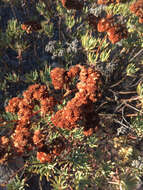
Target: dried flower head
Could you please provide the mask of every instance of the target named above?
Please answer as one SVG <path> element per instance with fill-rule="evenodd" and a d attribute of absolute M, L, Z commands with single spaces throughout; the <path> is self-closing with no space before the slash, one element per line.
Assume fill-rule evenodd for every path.
<path fill-rule="evenodd" d="M 86 93 L 86 97 L 88 96 L 90 100 L 93 100 L 91 101 L 96 102 L 99 98 L 101 95 L 100 91 L 100 87 L 102 82 L 101 81 L 101 74 L 97 71 L 92 68 L 87 68 L 83 67 L 80 72 L 80 78 L 79 76 L 80 81 L 81 82 L 77 83 L 77 90 L 78 88 L 79 92 L 82 92 Z"/>
<path fill-rule="evenodd" d="M 33 138 L 33 142 L 36 147 L 41 148 L 44 146 L 44 141 L 45 137 L 44 133 L 43 135 L 41 130 L 37 130 L 33 132 L 35 133 L 34 134 L 32 140 Z"/>
<path fill-rule="evenodd" d="M 53 159 L 53 155 L 49 153 L 43 152 L 38 151 L 37 154 L 37 160 L 41 161 L 39 162 L 42 163 L 51 162 Z"/>
<path fill-rule="evenodd" d="M 28 34 L 34 31 L 34 32 L 42 29 L 42 28 L 41 24 L 37 21 L 26 21 L 22 24 L 21 25 L 22 30 L 25 30 Z"/>
<path fill-rule="evenodd" d="M 97 26 L 98 32 L 106 32 L 107 30 L 115 25 L 114 20 L 114 19 L 113 15 L 107 15 L 106 18 L 101 18 L 98 23 Z"/>
<path fill-rule="evenodd" d="M 130 7 L 130 11 L 134 14 L 139 17 L 139 23 L 143 23 L 143 0 L 137 0 L 136 2 L 131 4 Z"/>
<path fill-rule="evenodd" d="M 59 156 L 61 153 L 65 148 L 65 143 L 63 138 L 59 137 L 55 138 L 52 142 L 51 147 L 52 145 L 52 153 L 57 156 Z"/>
<path fill-rule="evenodd" d="M 41 113 L 44 115 L 48 113 L 51 113 L 53 111 L 54 107 L 57 103 L 56 99 L 52 96 L 47 97 L 49 98 L 45 98 L 41 99 L 40 103 L 41 105 Z"/>
<path fill-rule="evenodd" d="M 2 164 L 7 161 L 9 156 L 5 149 L 0 148 L 0 164 Z"/>
<path fill-rule="evenodd" d="M 37 155 L 37 159 L 42 163 L 48 162 L 52 162 L 52 160 L 56 157 L 54 156 L 59 156 L 61 153 L 65 148 L 65 143 L 63 139 L 64 138 L 58 137 L 54 139 L 49 145 L 45 145 L 41 148 L 38 150 Z M 38 130 L 37 133 L 39 134 Z"/>
<path fill-rule="evenodd" d="M 2 136 L 0 139 L 0 143 L 2 147 L 4 147 L 8 146 L 9 142 L 9 140 L 6 136 Z"/>
<path fill-rule="evenodd" d="M 63 7 L 65 7 L 67 9 L 72 9 L 81 10 L 83 7 L 83 3 L 78 0 L 61 0 Z"/>
<path fill-rule="evenodd" d="M 84 131 L 83 132 L 85 136 L 90 136 L 91 135 L 98 130 L 99 126 L 99 121 L 100 121 L 99 117 L 97 113 L 94 112 L 96 111 L 92 111 L 92 112 L 85 113 L 85 115 L 84 120 L 85 118 Z"/>
<path fill-rule="evenodd" d="M 139 23 L 142 24 L 143 22 L 143 17 L 139 17 Z"/>
<path fill-rule="evenodd" d="M 35 85 L 30 85 L 28 88 L 23 94 L 24 99 L 28 101 L 26 102 L 30 102 L 29 103 L 33 101 L 31 100 L 39 100 L 44 97 L 47 97 L 49 95 L 47 89 L 46 85 L 34 84 Z"/>
<path fill-rule="evenodd" d="M 71 79 L 75 77 L 79 74 L 80 70 L 81 69 L 77 66 L 72 66 L 67 73 L 67 76 Z"/>
<path fill-rule="evenodd" d="M 67 83 L 68 79 L 68 77 L 67 77 L 65 69 L 61 68 L 55 68 L 51 71 L 50 75 L 52 80 L 52 83 L 55 89 L 58 90 L 62 89 Z"/>
<path fill-rule="evenodd" d="M 33 110 L 27 107 L 25 108 L 23 108 L 18 111 L 18 116 L 21 121 L 25 122 L 29 122 L 30 120 L 33 115 Z"/>
<path fill-rule="evenodd" d="M 119 3 L 127 1 L 125 0 L 98 0 L 97 3 L 100 4 L 107 5 L 111 3 Z"/>
<path fill-rule="evenodd" d="M 128 34 L 126 27 L 122 25 L 118 25 L 114 27 L 113 27 L 109 29 L 108 29 L 107 33 L 108 37 L 109 40 L 114 44 L 120 41 L 121 39 L 126 38 L 127 38 Z"/>
<path fill-rule="evenodd" d="M 97 4 L 102 5 L 100 4 L 106 5 L 110 3 L 116 1 L 114 0 L 98 0 L 97 3 Z"/>
<path fill-rule="evenodd" d="M 15 97 L 9 100 L 8 106 L 5 107 L 6 112 L 9 112 L 14 113 L 18 112 L 19 108 L 19 103 L 21 102 L 22 98 Z"/>
<path fill-rule="evenodd" d="M 64 108 L 58 111 L 57 111 L 55 115 L 53 115 L 51 120 L 53 124 L 57 127 L 68 129 L 70 129 L 70 130 L 76 127 L 77 127 L 78 122 L 82 120 L 84 118 L 85 114 L 86 113 L 91 112 L 93 109 L 93 103 L 97 101 L 100 98 L 101 94 L 100 89 L 101 81 L 101 77 L 100 73 L 92 68 L 87 68 L 84 66 L 80 66 L 79 64 L 76 70 L 78 70 L 75 72 L 79 72 L 79 81 L 76 86 L 78 91 L 76 92 L 74 97 L 70 100 Z M 79 70 L 80 68 L 80 72 Z"/>
<path fill-rule="evenodd" d="M 23 125 L 22 121 L 19 121 L 16 126 L 16 130 L 15 128 L 13 135 L 12 133 L 12 142 L 15 149 L 18 153 L 23 153 L 29 149 L 30 146 L 31 148 L 31 144 L 30 139 L 31 135 L 30 131 L 28 127 L 30 126 L 25 124 L 25 122 Z"/>
<path fill-rule="evenodd" d="M 51 118 L 52 123 L 57 127 L 67 129 L 73 129 L 71 128 L 75 127 L 75 122 L 73 126 L 73 123 L 69 123 L 71 122 L 66 118 L 65 119 L 66 111 L 64 110 L 60 110 L 58 111 L 57 111 L 55 115 Z"/>

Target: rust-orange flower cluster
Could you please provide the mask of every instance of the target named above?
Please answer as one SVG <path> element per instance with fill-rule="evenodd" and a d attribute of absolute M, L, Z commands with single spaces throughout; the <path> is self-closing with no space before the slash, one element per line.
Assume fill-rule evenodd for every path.
<path fill-rule="evenodd" d="M 69 70 L 69 72 L 64 71 L 64 76 L 66 77 L 66 72 L 68 76 L 75 76 L 78 72 L 79 74 L 79 82 L 76 84 L 77 90 L 74 97 L 70 100 L 64 108 L 56 112 L 52 119 L 51 119 L 53 124 L 57 127 L 68 129 L 72 129 L 78 126 L 79 121 L 84 121 L 86 114 L 93 112 L 93 103 L 97 102 L 101 96 L 101 90 L 100 92 L 101 82 L 101 76 L 99 72 L 90 67 L 88 68 L 79 65 L 74 68 L 73 66 L 72 70 Z M 55 77 L 57 69 L 53 69 L 52 73 L 55 73 Z M 71 75 L 71 71 L 76 71 L 74 72 L 76 73 Z M 54 81 L 53 85 L 54 85 L 56 81 Z"/>
<path fill-rule="evenodd" d="M 8 150 L 7 152 L 9 141 L 9 140 L 6 136 L 2 136 L 1 138 L 0 136 L 0 163 L 2 163 L 6 161 L 9 155 L 8 154 Z"/>
<path fill-rule="evenodd" d="M 53 160 L 55 156 L 59 156 L 61 153 L 65 148 L 65 144 L 64 140 L 60 137 L 58 137 L 54 139 L 51 144 L 43 146 L 42 148 L 38 150 L 37 155 L 37 159 L 42 163 L 48 162 L 52 162 L 52 160 Z"/>
<path fill-rule="evenodd" d="M 38 151 L 37 152 L 37 159 L 42 163 L 48 162 L 52 162 L 54 158 L 55 158 L 60 155 L 63 150 L 64 150 L 66 146 L 65 145 L 64 139 L 60 137 L 58 137 L 52 140 L 52 142 L 48 144 L 46 142 L 46 135 L 42 133 L 44 132 L 41 130 L 35 130 L 34 133 L 33 133 L 30 125 L 23 124 L 20 120 L 16 125 L 16 127 L 14 131 L 11 136 L 12 137 L 7 138 L 6 136 L 2 136 L 0 139 L 0 145 L 1 143 L 0 150 L 0 163 L 3 163 L 14 156 L 25 155 L 31 151 L 34 150 Z"/>
<path fill-rule="evenodd" d="M 131 4 L 130 9 L 130 11 L 134 14 L 139 17 L 139 23 L 141 23 L 142 25 L 143 21 L 143 0 L 137 0 L 135 3 Z"/>
<path fill-rule="evenodd" d="M 46 135 L 42 134 L 41 130 L 35 130 L 34 132 L 33 139 L 32 137 L 34 145 L 39 148 L 42 148 L 44 145 L 45 136 Z"/>
<path fill-rule="evenodd" d="M 62 89 L 63 88 L 64 88 L 68 81 L 68 77 L 67 77 L 65 69 L 61 68 L 56 68 L 52 70 L 50 74 L 52 80 L 52 84 L 53 84 L 55 89 L 58 90 Z"/>
<path fill-rule="evenodd" d="M 97 3 L 97 4 L 102 5 L 100 4 L 107 5 L 113 3 L 118 3 L 125 2 L 125 0 L 98 0 Z"/>
<path fill-rule="evenodd" d="M 72 66 L 68 72 L 65 69 L 61 68 L 56 68 L 51 71 L 50 76 L 52 80 L 52 83 L 55 89 L 58 90 L 65 89 L 69 89 L 69 84 L 73 78 L 77 76 L 78 75 L 80 70 L 78 66 L 74 66 L 73 68 Z"/>
<path fill-rule="evenodd" d="M 34 32 L 42 29 L 42 28 L 41 24 L 37 21 L 26 21 L 22 24 L 21 25 L 22 30 L 26 31 L 27 34 L 29 34 L 34 31 Z"/>
<path fill-rule="evenodd" d="M 71 10 L 69 9 L 81 10 L 83 8 L 83 4 L 82 1 L 76 0 L 60 0 L 62 3 L 63 7 L 66 7 L 64 8 Z"/>
<path fill-rule="evenodd" d="M 34 108 L 37 104 L 38 105 L 40 110 L 38 112 L 42 112 L 41 113 L 42 116 L 49 113 L 52 113 L 53 109 L 57 102 L 55 98 L 49 94 L 47 87 L 45 85 L 36 84 L 29 86 L 27 90 L 23 93 L 23 98 L 14 97 L 9 101 L 8 106 L 5 107 L 6 112 L 10 112 L 18 115 L 18 120 L 15 125 L 15 128 L 10 138 L 9 144 L 11 147 L 11 151 L 15 154 L 24 154 L 29 151 L 34 149 L 34 147 L 38 148 L 38 149 L 43 147 L 44 145 L 44 138 L 45 136 L 41 133 L 40 129 L 39 131 L 36 130 L 33 135 L 33 130 L 31 127 L 31 123 L 32 123 L 31 119 L 37 112 L 34 112 Z M 7 160 L 3 158 L 2 160 Z"/>
<path fill-rule="evenodd" d="M 126 38 L 128 37 L 128 33 L 126 27 L 123 25 L 119 23 L 116 23 L 113 15 L 106 15 L 106 17 L 104 18 L 99 18 L 93 15 L 92 14 L 91 18 L 89 16 L 89 23 L 92 27 L 97 28 L 98 32 L 106 32 L 109 40 L 110 40 L 112 44 L 114 44 L 120 41 L 121 39 Z M 92 20 L 90 19 L 92 18 Z M 95 26 L 94 24 L 95 22 Z"/>
<path fill-rule="evenodd" d="M 30 150 L 32 150 L 32 146 L 33 147 L 31 142 L 31 138 L 30 125 L 28 124 L 23 123 L 22 121 L 18 121 L 17 125 L 16 126 L 16 130 L 15 128 L 14 132 L 11 137 L 12 139 L 12 143 L 14 147 L 16 152 L 20 154 L 22 154 L 27 151 Z"/>
<path fill-rule="evenodd" d="M 43 115 L 48 114 L 46 113 L 52 112 L 53 109 L 56 104 L 56 101 L 54 97 L 49 95 L 47 88 L 45 85 L 35 84 L 30 86 L 29 87 L 23 94 L 23 98 L 21 98 L 15 97 L 10 100 L 7 107 L 5 108 L 6 112 L 17 113 L 19 119 L 24 122 L 29 122 L 31 117 L 35 114 L 34 113 L 33 109 L 35 105 L 40 105 L 41 110 L 40 110 Z"/>
<path fill-rule="evenodd" d="M 59 110 L 58 109 L 58 102 L 61 102 L 65 97 L 65 93 L 61 99 L 57 101 L 56 95 L 56 91 L 53 90 L 49 91 L 45 85 L 35 84 L 29 86 L 27 90 L 23 92 L 23 98 L 15 97 L 10 100 L 8 104 L 5 108 L 6 112 L 10 112 L 14 114 L 17 114 L 18 118 L 11 133 L 10 139 L 4 136 L 0 138 L 0 142 L 2 146 L 0 148 L 0 161 L 3 162 L 7 160 L 9 156 L 8 150 L 11 151 L 10 155 L 23 155 L 31 151 L 37 151 L 37 159 L 42 163 L 47 162 L 51 162 L 55 157 L 60 155 L 65 148 L 65 143 L 61 137 L 54 139 L 51 143 L 47 144 L 47 130 L 46 133 L 41 129 L 37 129 L 35 130 L 32 124 L 34 117 L 34 115 L 40 112 L 42 117 L 47 114 L 51 114 L 51 121 L 54 126 L 70 130 L 76 127 L 84 126 L 83 134 L 87 136 L 93 134 L 98 128 L 99 123 L 99 119 L 98 115 L 94 110 L 94 104 L 100 99 L 101 95 L 101 77 L 100 73 L 93 68 L 79 65 L 71 67 L 68 71 L 62 68 L 57 68 L 53 69 L 50 73 L 53 85 L 56 90 L 60 90 L 72 93 L 70 100 L 67 103 L 63 108 Z M 39 111 L 34 111 L 35 106 L 39 106 Z M 75 87 L 73 90 L 73 85 Z M 55 110 L 57 110 L 55 114 Z"/>

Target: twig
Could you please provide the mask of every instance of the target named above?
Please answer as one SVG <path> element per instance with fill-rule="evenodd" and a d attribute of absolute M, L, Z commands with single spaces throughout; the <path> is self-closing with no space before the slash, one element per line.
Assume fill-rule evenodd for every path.
<path fill-rule="evenodd" d="M 127 114 L 126 117 L 137 117 L 139 115 L 137 114 Z"/>
<path fill-rule="evenodd" d="M 110 88 L 112 88 L 119 85 L 122 81 L 123 82 L 126 77 L 123 77 L 121 80 L 111 86 Z"/>
<path fill-rule="evenodd" d="M 130 123 L 125 119 L 124 114 L 124 110 L 125 106 L 123 106 L 122 109 L 122 117 L 125 122 L 130 126 Z"/>
<path fill-rule="evenodd" d="M 117 95 L 119 93 L 114 91 L 110 89 L 108 90 L 113 93 L 114 97 L 114 99 L 116 102 L 118 98 Z"/>
<path fill-rule="evenodd" d="M 139 83 L 143 81 L 143 80 L 142 76 L 135 84 L 129 86 L 131 87 L 131 88 L 138 85 Z"/>
<path fill-rule="evenodd" d="M 105 97 L 106 99 L 107 100 L 111 102 L 115 102 L 115 100 L 114 99 L 107 96 Z"/>
<path fill-rule="evenodd" d="M 137 92 L 135 91 L 121 91 L 117 93 L 121 94 L 133 94 Z"/>
<path fill-rule="evenodd" d="M 139 110 L 131 105 L 125 102 L 125 104 L 126 106 L 131 108 L 138 112 L 143 113 L 141 110 Z"/>
<path fill-rule="evenodd" d="M 133 136 L 129 134 L 128 137 L 129 138 L 133 140 L 136 140 L 138 138 L 135 136 Z"/>
<path fill-rule="evenodd" d="M 117 116 L 117 115 L 113 113 L 114 114 L 102 113 L 97 114 L 100 116 L 105 116 L 107 118 L 112 118 L 113 116 Z"/>
<path fill-rule="evenodd" d="M 116 182 L 109 182 L 111 181 L 107 182 L 111 184 L 120 185 Z"/>
<path fill-rule="evenodd" d="M 137 107 L 141 107 L 143 103 L 141 103 L 143 102 L 139 103 L 135 106 Z"/>
<path fill-rule="evenodd" d="M 121 99 L 121 102 L 130 102 L 135 101 L 140 99 L 140 97 L 138 96 L 134 96 L 134 97 L 127 99 Z"/>
<path fill-rule="evenodd" d="M 106 104 L 109 102 L 104 102 L 94 111 L 98 112 L 97 111 Z"/>
<path fill-rule="evenodd" d="M 2 185 L 4 186 L 8 185 L 9 181 L 16 176 L 19 172 L 27 167 L 27 164 L 26 164 L 20 168 L 15 172 L 13 172 L 15 173 L 11 175 L 9 180 L 5 183 Z"/>
<path fill-rule="evenodd" d="M 114 112 L 117 112 L 124 104 L 125 103 L 121 103 L 115 110 Z"/>
<path fill-rule="evenodd" d="M 118 123 L 128 129 L 130 127 L 121 122 L 116 119 L 113 120 L 117 123 Z"/>
<path fill-rule="evenodd" d="M 39 177 L 39 186 L 40 190 L 43 190 L 42 185 Z"/>
<path fill-rule="evenodd" d="M 107 34 L 106 34 L 100 43 L 96 52 L 96 57 L 99 52 L 102 45 L 104 41 L 107 37 Z"/>
<path fill-rule="evenodd" d="M 143 49 L 141 49 L 134 57 L 129 60 L 129 62 L 133 61 L 138 55 L 141 55 L 139 54 L 143 52 Z"/>

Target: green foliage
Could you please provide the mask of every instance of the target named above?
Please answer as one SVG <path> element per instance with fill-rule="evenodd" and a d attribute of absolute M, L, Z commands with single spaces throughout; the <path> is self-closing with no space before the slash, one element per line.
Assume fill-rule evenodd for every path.
<path fill-rule="evenodd" d="M 132 63 L 128 65 L 126 70 L 127 76 L 134 76 L 139 69 L 139 68 L 136 67 L 134 63 Z"/>
<path fill-rule="evenodd" d="M 50 22 L 46 23 L 48 22 L 43 22 L 42 24 L 44 32 L 49 38 L 52 38 L 53 36 L 53 23 L 48 23 Z"/>
<path fill-rule="evenodd" d="M 134 120 L 132 119 L 133 120 L 132 123 L 132 128 L 135 132 L 137 134 L 138 138 L 143 138 L 143 120 L 142 116 L 138 115 L 140 116 L 137 116 Z"/>
<path fill-rule="evenodd" d="M 82 45 L 85 50 L 85 51 L 89 51 L 94 49 L 96 46 L 98 42 L 98 38 L 97 40 L 94 36 L 93 38 L 91 34 L 90 35 L 87 33 L 81 37 L 81 39 Z"/>
<path fill-rule="evenodd" d="M 8 112 L 6 112 L 2 114 L 2 116 L 6 121 L 10 121 L 17 120 L 18 119 L 16 114 L 12 114 Z M 13 124 L 14 124 L 14 123 L 13 122 Z"/>
<path fill-rule="evenodd" d="M 21 27 L 16 19 L 13 19 L 9 20 L 6 32 L 6 37 L 8 40 L 8 45 L 13 49 L 16 51 L 20 51 L 18 50 L 25 51 L 29 46 L 29 45 L 28 41 L 26 41 L 24 36 L 24 32 L 21 28 Z"/>
<path fill-rule="evenodd" d="M 7 184 L 7 189 L 10 190 L 25 190 L 25 187 L 29 185 L 25 184 L 25 179 L 21 179 L 20 181 L 20 179 L 17 175 L 12 182 L 8 185 Z"/>
<path fill-rule="evenodd" d="M 8 73 L 5 77 L 6 80 L 8 81 L 15 82 L 15 83 L 19 81 L 20 80 L 20 76 L 17 74 L 13 72 L 14 73 Z"/>
<path fill-rule="evenodd" d="M 129 10 L 129 4 L 127 3 L 123 3 L 117 4 L 111 3 L 110 5 L 106 7 L 106 11 L 114 15 L 117 14 L 124 15 L 122 16 L 127 16 L 127 17 L 131 14 Z"/>
<path fill-rule="evenodd" d="M 26 79 L 25 82 L 29 83 L 33 82 L 31 83 L 36 83 L 37 82 L 39 78 L 38 72 L 36 69 L 35 71 L 31 71 L 30 73 L 25 74 Z"/>
<path fill-rule="evenodd" d="M 39 71 L 41 72 L 39 73 L 41 82 L 48 85 L 50 83 L 51 83 L 50 73 L 51 69 L 50 66 L 46 65 L 48 64 L 46 62 L 45 65 L 43 69 Z"/>
<path fill-rule="evenodd" d="M 142 99 L 143 97 L 143 83 L 141 82 L 140 82 L 137 87 L 137 92 L 140 98 Z"/>
<path fill-rule="evenodd" d="M 55 190 L 59 190 L 59 189 L 63 190 L 68 188 L 68 184 L 67 186 L 66 181 L 62 175 L 60 176 L 55 176 L 55 178 L 53 181 L 52 179 L 50 180 L 52 184 L 51 185 Z"/>
<path fill-rule="evenodd" d="M 65 22 L 65 23 L 70 30 L 73 26 L 74 26 L 76 21 L 75 20 L 73 16 L 71 17 L 72 16 L 67 16 Z"/>
<path fill-rule="evenodd" d="M 50 18 L 50 14 L 48 10 L 47 12 L 47 8 L 46 5 L 43 1 L 39 1 L 36 5 L 37 12 L 38 10 L 41 15 L 43 15 L 48 21 Z"/>

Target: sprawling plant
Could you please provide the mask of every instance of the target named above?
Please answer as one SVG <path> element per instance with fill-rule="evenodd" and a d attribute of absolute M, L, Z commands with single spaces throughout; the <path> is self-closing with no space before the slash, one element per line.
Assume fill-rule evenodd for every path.
<path fill-rule="evenodd" d="M 142 118 L 143 98 L 142 73 L 141 75 L 142 64 L 143 30 L 142 26 L 143 20 L 143 0 L 132 1 L 124 0 L 57 0 L 21 1 L 15 0 L 11 1 L 3 0 L 0 4 L 1 10 L 9 8 L 12 17 L 6 21 L 0 16 L 0 24 L 5 21 L 6 25 L 0 29 L 0 62 L 1 66 L 0 85 L 1 114 L 0 123 L 0 167 L 9 168 L 11 162 L 16 163 L 19 156 L 22 160 L 15 170 L 11 169 L 8 175 L 0 175 L 0 185 L 5 186 L 9 189 L 26 189 L 29 184 L 29 176 L 40 176 L 40 186 L 43 180 L 49 183 L 51 189 L 80 190 L 122 190 L 134 190 L 140 185 L 143 174 L 142 158 L 143 122 Z M 21 10 L 22 18 L 18 14 L 17 10 Z"/>

